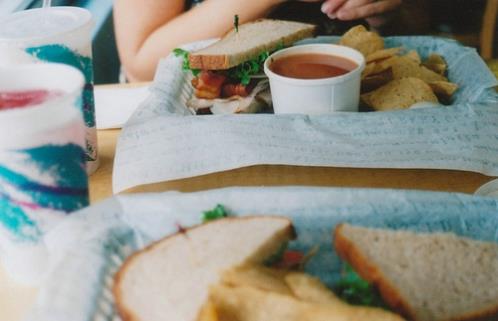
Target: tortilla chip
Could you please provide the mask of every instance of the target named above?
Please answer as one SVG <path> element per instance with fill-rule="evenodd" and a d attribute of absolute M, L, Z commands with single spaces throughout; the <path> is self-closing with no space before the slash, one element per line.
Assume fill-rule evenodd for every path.
<path fill-rule="evenodd" d="M 292 293 L 290 289 L 283 280 L 287 272 L 286 270 L 279 270 L 261 266 L 252 265 L 250 266 L 245 266 L 233 268 L 224 272 L 222 275 L 222 282 L 231 286 L 248 286 L 267 291 L 270 291 L 283 294 L 291 295 Z"/>
<path fill-rule="evenodd" d="M 402 317 L 393 313 L 379 308 L 354 306 L 345 305 L 341 306 L 305 302 L 294 297 L 271 292 L 267 292 L 257 289 L 249 287 L 230 287 L 222 285 L 215 285 L 210 288 L 209 298 L 215 306 L 219 320 L 242 321 L 298 321 L 307 320 L 320 321 L 343 320 L 394 321 L 404 321 Z"/>
<path fill-rule="evenodd" d="M 250 287 L 231 287 L 224 285 L 215 285 L 210 287 L 209 298 L 215 305 L 218 316 L 220 320 L 240 321 L 285 321 L 292 320 L 289 316 L 294 316 L 299 317 L 302 312 L 303 306 L 307 304 L 301 302 L 292 296 L 284 295 L 278 293 L 265 291 Z"/>
<path fill-rule="evenodd" d="M 454 83 L 443 81 L 433 81 L 435 82 L 430 82 L 429 85 L 435 94 L 439 97 L 445 100 L 447 100 L 451 98 L 458 88 L 458 85 Z"/>
<path fill-rule="evenodd" d="M 411 50 L 404 56 L 411 59 L 419 64 L 421 63 L 421 58 L 417 51 L 415 50 Z"/>
<path fill-rule="evenodd" d="M 435 64 L 442 64 L 446 65 L 446 62 L 442 56 L 438 54 L 433 53 L 431 54 L 430 54 L 428 58 L 424 61 L 424 63 Z"/>
<path fill-rule="evenodd" d="M 405 56 L 401 56 L 391 62 L 391 66 L 393 71 L 393 79 L 400 79 L 410 77 L 418 78 L 428 83 L 435 81 L 448 81 L 445 77 L 434 72 L 421 65 L 412 59 Z"/>
<path fill-rule="evenodd" d="M 423 66 L 441 75 L 445 75 L 447 68 L 448 67 L 444 64 L 423 64 Z"/>
<path fill-rule="evenodd" d="M 409 77 L 413 77 L 421 79 L 428 83 L 435 81 L 448 81 L 445 77 L 430 70 L 416 62 L 413 58 L 411 58 L 405 55 L 406 56 L 393 56 L 380 62 L 376 62 L 374 70 L 368 75 L 378 74 L 383 72 L 392 67 L 393 79 L 399 79 Z"/>
<path fill-rule="evenodd" d="M 364 93 L 369 92 L 378 88 L 386 84 L 392 80 L 393 80 L 393 77 L 392 68 L 388 68 L 388 69 L 380 73 L 375 74 L 364 77 L 361 81 L 361 92 Z"/>
<path fill-rule="evenodd" d="M 359 51 L 366 57 L 370 54 L 375 52 L 384 48 L 384 43 L 383 38 L 374 32 L 369 32 L 364 26 L 360 25 L 352 28 L 343 35 L 340 40 L 339 44 L 353 48 Z"/>
<path fill-rule="evenodd" d="M 400 52 L 402 48 L 400 47 L 394 47 L 396 48 L 391 48 L 379 50 L 370 54 L 366 57 L 366 62 L 369 63 L 389 58 L 396 55 Z"/>
<path fill-rule="evenodd" d="M 423 62 L 423 65 L 427 68 L 441 75 L 445 75 L 447 68 L 447 64 L 443 57 L 437 54 L 431 54 L 428 58 L 428 59 Z"/>
<path fill-rule="evenodd" d="M 381 87 L 369 93 L 361 95 L 361 98 L 364 103 L 375 110 L 380 111 L 406 109 L 412 105 L 419 102 L 431 102 L 438 103 L 438 99 L 428 84 L 417 78 L 410 77 L 408 78 L 396 79 Z"/>
<path fill-rule="evenodd" d="M 358 25 L 351 28 L 346 32 L 342 36 L 340 41 L 347 41 L 350 39 L 354 38 L 359 35 L 369 31 L 362 25 Z"/>
<path fill-rule="evenodd" d="M 428 83 L 436 81 L 448 81 L 448 79 L 442 75 L 435 72 L 429 69 L 424 66 L 420 65 L 420 74 L 419 78 L 423 80 Z"/>
<path fill-rule="evenodd" d="M 399 58 L 399 56 L 393 56 L 391 57 L 386 59 L 375 63 L 375 69 L 369 74 L 371 75 L 378 74 L 384 72 L 389 69 L 393 67 L 392 66 L 396 64 Z"/>
<path fill-rule="evenodd" d="M 367 77 L 375 72 L 376 68 L 376 64 L 375 62 L 371 62 L 366 64 L 361 76 L 362 78 Z"/>
<path fill-rule="evenodd" d="M 338 297 L 317 278 L 316 278 L 304 273 L 293 272 L 286 275 L 285 280 L 286 283 L 292 291 L 295 297 L 301 300 L 312 303 L 326 304 L 330 306 L 337 306 L 342 307 L 347 304 Z"/>
<path fill-rule="evenodd" d="M 428 68 L 421 65 L 420 68 L 421 76 L 420 74 L 420 79 L 421 79 L 428 83 L 430 82 L 437 81 L 448 81 L 448 78 L 429 69 Z"/>
<path fill-rule="evenodd" d="M 214 305 L 211 300 L 208 300 L 202 307 L 200 311 L 198 316 L 197 321 L 219 321 L 218 316 L 216 311 L 216 307 Z"/>

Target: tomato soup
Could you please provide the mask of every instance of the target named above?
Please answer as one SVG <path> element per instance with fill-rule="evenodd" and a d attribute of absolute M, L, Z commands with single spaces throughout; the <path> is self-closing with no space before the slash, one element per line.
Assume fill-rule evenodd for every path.
<path fill-rule="evenodd" d="M 295 54 L 276 59 L 269 65 L 270 70 L 279 75 L 291 78 L 304 79 L 319 79 L 335 77 L 343 75 L 353 70 L 359 66 L 356 63 L 349 59 L 342 57 L 328 54 L 310 53 L 303 54 Z"/>

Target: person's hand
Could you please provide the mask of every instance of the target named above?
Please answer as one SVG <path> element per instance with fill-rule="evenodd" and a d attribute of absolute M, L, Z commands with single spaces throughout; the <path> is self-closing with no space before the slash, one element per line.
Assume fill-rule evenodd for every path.
<path fill-rule="evenodd" d="M 369 24 L 374 26 L 382 24 L 385 19 L 383 15 L 401 6 L 402 0 L 325 0 L 322 6 L 322 12 L 329 16 L 329 18 L 334 19 L 345 20 L 366 19 Z"/>

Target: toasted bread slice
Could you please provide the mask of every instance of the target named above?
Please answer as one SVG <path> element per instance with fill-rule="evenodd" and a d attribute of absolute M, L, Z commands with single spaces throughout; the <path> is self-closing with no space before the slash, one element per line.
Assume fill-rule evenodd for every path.
<path fill-rule="evenodd" d="M 335 228 L 334 242 L 337 254 L 350 264 L 362 277 L 378 286 L 384 300 L 395 310 L 416 321 L 457 321 L 480 319 L 498 320 L 498 243 L 476 241 L 449 233 L 420 234 L 408 231 L 396 231 L 359 227 L 343 224 Z"/>
<path fill-rule="evenodd" d="M 165 238 L 140 251 L 129 257 L 116 275 L 113 290 L 118 311 L 124 321 L 194 321 L 208 296 L 208 287 L 220 280 L 220 272 L 237 265 L 249 263 L 261 263 L 280 248 L 286 242 L 295 237 L 291 221 L 286 218 L 270 216 L 227 218 L 194 227 Z"/>
<path fill-rule="evenodd" d="M 281 45 L 288 46 L 297 41 L 304 38 L 312 37 L 316 26 L 309 24 L 280 20 L 261 19 L 254 22 L 244 24 L 240 26 L 237 33 L 234 29 L 228 33 L 219 41 L 208 47 L 190 54 L 189 59 L 190 67 L 195 69 L 212 70 L 224 70 L 238 65 L 248 60 L 255 58 L 264 51 L 272 51 L 276 49 Z"/>

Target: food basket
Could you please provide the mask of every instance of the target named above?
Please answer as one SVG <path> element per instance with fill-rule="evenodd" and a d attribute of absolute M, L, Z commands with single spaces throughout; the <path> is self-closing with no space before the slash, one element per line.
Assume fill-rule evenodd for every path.
<path fill-rule="evenodd" d="M 306 251 L 318 246 L 318 252 L 307 265 L 306 271 L 317 276 L 330 285 L 338 279 L 342 264 L 333 250 L 331 232 L 335 225 L 341 222 L 347 222 L 374 227 L 385 227 L 418 231 L 450 231 L 460 235 L 482 240 L 498 242 L 498 203 L 496 199 L 462 194 L 412 191 L 297 187 L 279 187 L 275 188 L 232 188 L 185 194 L 175 192 L 118 196 L 71 216 L 48 234 L 46 240 L 52 258 L 50 270 L 47 279 L 41 287 L 30 321 L 92 321 L 119 320 L 115 313 L 111 290 L 114 274 L 127 256 L 168 234 L 176 232 L 179 224 L 185 227 L 201 223 L 201 213 L 222 203 L 232 216 L 261 214 L 282 215 L 292 219 L 298 235 L 297 240 L 290 243 L 290 248 Z"/>
<path fill-rule="evenodd" d="M 434 52 L 443 55 L 449 65 L 448 79 L 461 87 L 454 95 L 452 105 L 437 107 L 385 112 L 340 113 L 314 116 L 302 115 L 249 114 L 221 115 L 192 115 L 184 103 L 193 94 L 188 75 L 182 70 L 181 59 L 172 55 L 162 61 L 158 69 L 150 94 L 124 127 L 117 146 L 114 170 L 113 187 L 115 193 L 138 186 L 191 177 L 255 165 L 284 165 L 371 168 L 406 168 L 466 170 L 493 176 L 498 175 L 498 95 L 495 90 L 497 80 L 475 50 L 448 39 L 422 36 L 418 37 L 395 37 L 385 38 L 386 47 L 402 47 L 407 50 L 416 49 L 423 59 Z M 338 37 L 318 37 L 297 43 L 302 44 L 314 42 L 325 43 L 337 42 Z M 211 42 L 202 42 L 186 47 L 190 49 L 205 46 Z"/>

